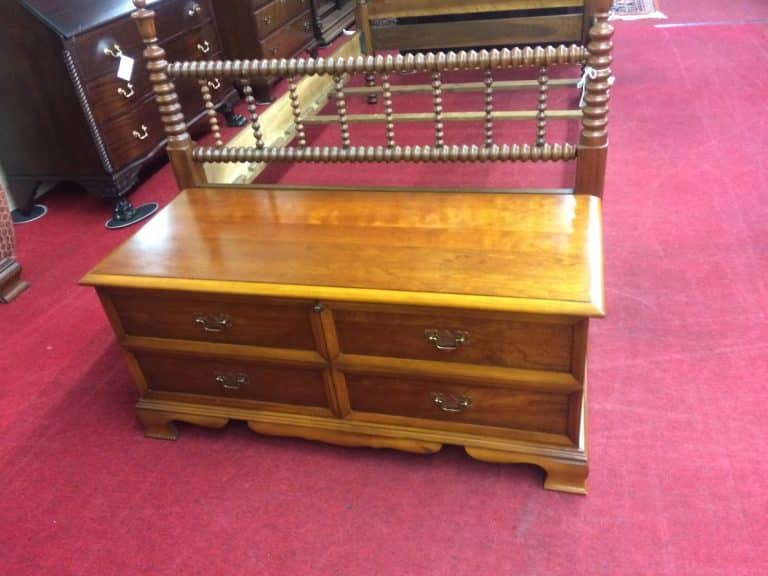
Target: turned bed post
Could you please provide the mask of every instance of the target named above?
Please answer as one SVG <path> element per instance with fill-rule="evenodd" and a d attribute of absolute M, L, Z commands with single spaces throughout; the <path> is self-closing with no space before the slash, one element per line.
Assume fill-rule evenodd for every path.
<path fill-rule="evenodd" d="M 132 15 L 145 45 L 143 56 L 147 63 L 146 66 L 161 116 L 167 139 L 166 148 L 176 180 L 181 189 L 198 186 L 206 184 L 206 178 L 202 164 L 195 162 L 192 157 L 194 144 L 188 132 L 185 120 L 175 86 L 170 80 L 166 71 L 165 51 L 158 45 L 154 11 L 146 9 L 147 0 L 132 0 L 137 9 Z"/>
<path fill-rule="evenodd" d="M 608 144 L 607 126 L 612 75 L 611 69 L 613 28 L 608 22 L 609 13 L 606 11 L 595 14 L 595 22 L 589 30 L 590 41 L 587 47 L 589 53 L 584 71 L 585 86 L 584 91 L 584 103 L 577 159 L 576 179 L 574 193 L 579 194 L 590 194 L 602 197 L 604 186 Z"/>

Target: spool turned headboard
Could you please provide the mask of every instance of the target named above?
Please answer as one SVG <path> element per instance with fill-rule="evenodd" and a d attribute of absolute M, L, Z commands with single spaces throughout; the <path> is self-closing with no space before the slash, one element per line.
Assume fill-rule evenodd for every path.
<path fill-rule="evenodd" d="M 611 66 L 612 32 L 607 12 L 597 13 L 589 32 L 589 43 L 490 50 L 326 58 L 166 62 L 164 49 L 157 43 L 154 12 L 146 8 L 146 0 L 133 0 L 137 9 L 133 15 L 145 45 L 143 54 L 167 137 L 167 150 L 180 188 L 207 185 L 203 164 L 227 162 L 420 162 L 424 163 L 576 161 L 575 193 L 602 196 L 608 140 L 607 133 L 609 93 L 612 80 Z M 258 78 L 286 79 L 296 137 L 287 146 L 266 146 L 251 83 Z M 232 146 L 224 143 L 208 86 L 227 80 L 241 85 L 252 126 L 254 146 Z M 180 82 L 197 82 L 207 109 L 213 141 L 212 145 L 197 145 L 190 137 L 174 84 Z M 296 86 L 303 77 L 323 74 L 332 80 L 331 98 L 337 113 L 333 115 L 312 115 L 303 110 Z M 580 88 L 583 96 L 571 109 L 551 110 L 548 104 L 549 89 L 553 87 L 577 85 L 577 79 L 550 79 L 553 68 L 568 65 L 581 66 Z M 448 145 L 445 140 L 446 123 L 475 120 L 483 124 L 483 138 L 478 142 Z M 431 108 L 425 113 L 399 113 L 394 110 L 392 94 L 405 91 L 431 93 Z M 400 145 L 397 137 L 401 124 L 412 122 L 432 122 L 434 129 L 433 142 L 423 145 Z M 524 110 L 499 110 L 494 103 L 505 90 L 537 90 L 536 109 Z M 548 120 L 554 118 L 580 119 L 579 139 L 575 142 L 550 142 L 547 136 Z M 503 121 L 532 120 L 536 129 L 525 142 L 500 142 L 497 127 Z M 477 111 L 445 112 L 442 98 L 448 91 L 479 91 Z M 387 144 L 375 146 L 351 139 L 350 125 L 357 122 L 380 123 Z M 337 123 L 340 143 L 333 146 L 315 146 L 307 139 L 307 125 Z M 382 97 L 383 113 L 348 114 L 348 98 L 374 92 Z M 533 78 L 498 81 L 497 73 L 511 68 L 529 72 Z M 446 82 L 445 75 L 467 70 L 479 76 L 476 82 Z M 398 75 L 424 73 L 429 79 L 421 84 L 395 82 Z M 379 85 L 353 86 L 352 78 L 375 75 Z"/>

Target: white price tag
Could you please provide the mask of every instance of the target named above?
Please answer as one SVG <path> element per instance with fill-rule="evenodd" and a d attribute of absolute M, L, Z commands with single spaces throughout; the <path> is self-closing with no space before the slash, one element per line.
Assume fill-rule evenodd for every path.
<path fill-rule="evenodd" d="M 132 78 L 132 74 L 135 61 L 134 59 L 125 55 L 121 55 L 119 61 L 117 76 L 120 79 L 127 82 L 130 82 Z"/>

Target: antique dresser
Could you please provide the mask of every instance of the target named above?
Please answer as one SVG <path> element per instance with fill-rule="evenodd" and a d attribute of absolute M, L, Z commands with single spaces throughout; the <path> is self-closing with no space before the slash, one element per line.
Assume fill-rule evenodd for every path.
<path fill-rule="evenodd" d="M 129 219 L 131 207 L 124 197 L 138 181 L 140 169 L 152 158 L 162 153 L 165 138 L 141 55 L 141 42 L 130 16 L 133 5 L 130 0 L 66 0 L 3 0 L 0 4 L 0 19 L 6 24 L 0 39 L 0 106 L 5 112 L 0 138 L 0 158 L 14 204 L 23 211 L 30 207 L 36 190 L 42 182 L 74 181 L 97 194 L 117 200 L 118 213 Z M 209 0 L 157 0 L 152 3 L 160 23 L 160 41 L 171 58 L 202 59 L 221 57 L 220 42 Z M 205 107 L 198 87 L 188 87 L 180 95 L 186 118 L 191 125 L 205 113 Z M 236 93 L 223 85 L 212 81 L 209 87 L 215 106 Z"/>
<path fill-rule="evenodd" d="M 314 32 L 310 0 L 213 0 L 213 5 L 222 37 L 224 57 L 228 59 L 240 59 L 289 58 L 316 47 L 317 43 Z M 274 83 L 265 79 L 253 85 L 254 95 L 261 101 L 272 100 L 272 88 Z"/>

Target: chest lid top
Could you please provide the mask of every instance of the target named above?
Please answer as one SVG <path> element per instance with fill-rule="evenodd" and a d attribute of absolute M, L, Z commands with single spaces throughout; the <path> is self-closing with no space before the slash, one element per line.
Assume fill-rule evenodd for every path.
<path fill-rule="evenodd" d="M 602 241 L 600 200 L 596 197 L 555 194 L 450 193 L 446 192 L 295 189 L 198 188 L 184 191 L 135 235 L 98 265 L 82 282 L 88 285 L 246 294 L 317 299 L 586 316 L 603 315 Z"/>
<path fill-rule="evenodd" d="M 67 39 L 121 17 L 129 15 L 135 10 L 132 0 L 18 0 L 20 4 L 24 6 L 33 13 L 61 36 Z M 150 9 L 152 4 L 163 0 L 148 0 L 148 6 Z"/>

